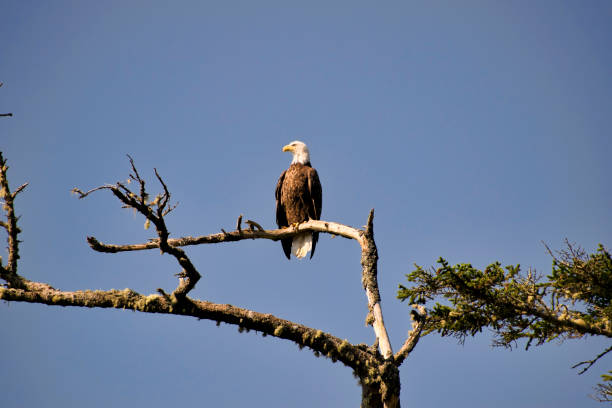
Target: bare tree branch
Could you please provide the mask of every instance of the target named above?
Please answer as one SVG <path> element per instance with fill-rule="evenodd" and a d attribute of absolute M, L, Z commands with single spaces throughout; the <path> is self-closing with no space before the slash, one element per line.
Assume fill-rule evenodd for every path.
<path fill-rule="evenodd" d="M 138 183 L 139 188 L 138 195 L 123 184 L 119 182 L 114 185 L 106 185 L 84 192 L 76 188 L 71 191 L 79 194 L 79 198 L 83 198 L 96 191 L 108 189 L 127 207 L 137 210 L 150 222 L 155 226 L 158 235 L 157 246 L 161 252 L 171 254 L 183 269 L 177 274 L 180 283 L 172 294 L 178 298 L 185 297 L 199 280 L 201 276 L 185 252 L 178 247 L 169 245 L 168 241 L 169 233 L 163 217 L 176 207 L 169 205 L 171 195 L 165 183 L 155 168 L 155 174 L 163 189 L 163 193 L 156 196 L 153 201 L 148 201 L 149 196 L 146 191 L 145 180 L 140 177 L 132 157 L 128 155 L 132 171 L 130 177 Z M 97 241 L 87 238 L 94 249 L 92 243 Z"/>
<path fill-rule="evenodd" d="M 236 231 L 241 232 L 241 224 L 243 215 L 242 214 L 238 217 L 236 225 Z"/>
<path fill-rule="evenodd" d="M 275 241 L 294 236 L 301 232 L 307 231 L 328 233 L 355 240 L 359 243 L 362 250 L 362 279 L 368 300 L 369 311 L 367 322 L 373 326 L 381 348 L 381 354 L 386 358 L 392 357 L 392 351 L 382 316 L 382 311 L 380 307 L 380 296 L 378 291 L 377 274 L 376 269 L 377 255 L 372 233 L 368 235 L 363 231 L 341 224 L 333 222 L 316 220 L 310 220 L 295 226 L 273 230 L 238 230 L 195 237 L 185 237 L 167 240 L 169 247 L 179 247 L 191 245 L 212 244 L 226 242 L 235 242 L 248 239 L 267 239 Z M 93 250 L 110 253 L 153 249 L 160 247 L 159 238 L 146 243 L 122 245 L 104 244 L 100 242 L 93 236 L 86 239 Z"/>
<path fill-rule="evenodd" d="M 132 158 L 128 156 L 132 170 L 127 184 L 136 183 L 139 191 L 132 191 L 125 183 L 119 182 L 113 185 L 104 185 L 85 192 L 77 188 L 72 190 L 82 199 L 99 190 L 110 190 L 122 203 L 124 208 L 131 208 L 142 214 L 147 222 L 155 226 L 157 237 L 146 243 L 126 245 L 112 245 L 100 243 L 95 237 L 87 237 L 88 244 L 96 251 L 111 253 L 159 248 L 162 254 L 167 253 L 174 257 L 182 268 L 177 288 L 169 295 L 160 288 L 157 294 L 146 296 L 128 289 L 122 290 L 65 292 L 40 282 L 32 282 L 20 277 L 14 279 L 6 270 L 11 270 L 16 277 L 17 259 L 16 219 L 12 205 L 13 197 L 25 187 L 25 184 L 10 195 L 5 176 L 6 167 L 3 162 L 3 190 L 5 194 L 7 221 L 1 225 L 9 232 L 9 267 L 3 268 L 0 277 L 8 282 L 7 288 L 0 288 L 0 299 L 38 303 L 50 305 L 130 309 L 143 312 L 185 315 L 237 325 L 240 331 L 256 330 L 268 335 L 293 341 L 301 347 L 308 347 L 318 354 L 323 354 L 334 361 L 338 360 L 354 370 L 359 377 L 365 401 L 373 402 L 367 406 L 399 407 L 399 365 L 416 344 L 421 328 L 418 323 L 413 329 L 414 334 L 395 360 L 383 320 L 377 278 L 377 264 L 378 256 L 373 233 L 373 210 L 369 213 L 368 222 L 363 230 L 332 222 L 313 220 L 283 229 L 265 230 L 260 224 L 247 219 L 248 230 L 241 229 L 242 215 L 238 218 L 235 230 L 205 236 L 170 239 L 164 217 L 177 206 L 170 204 L 171 195 L 163 179 L 154 168 L 155 175 L 163 190 L 151 201 L 145 188 L 146 184 L 138 172 Z M 270 315 L 236 307 L 191 299 L 187 295 L 195 286 L 201 276 L 181 246 L 239 241 L 246 239 L 269 239 L 274 241 L 296 235 L 303 231 L 323 232 L 356 240 L 361 249 L 362 281 L 368 301 L 368 316 L 366 321 L 373 326 L 376 337 L 375 346 L 355 345 L 327 333 Z"/>
<path fill-rule="evenodd" d="M 380 297 L 377 278 L 377 267 L 378 255 L 376 245 L 374 239 L 373 225 L 374 209 L 372 209 L 369 214 L 365 230 L 360 231 L 361 238 L 358 242 L 360 243 L 362 250 L 361 262 L 362 268 L 362 283 L 367 295 L 369 313 L 365 322 L 372 325 L 379 343 L 382 356 L 386 359 L 392 358 L 393 353 L 386 329 L 384 323 L 380 301 Z"/>
<path fill-rule="evenodd" d="M 255 228 L 259 231 L 264 231 L 264 229 L 261 225 L 254 221 L 249 219 L 244 222 L 248 225 L 249 225 L 249 228 L 252 232 Z"/>
<path fill-rule="evenodd" d="M 174 296 L 183 296 L 194 287 L 200 275 L 184 252 L 178 247 L 188 245 L 205 244 L 236 241 L 261 238 L 274 240 L 294 236 L 303 231 L 324 232 L 356 240 L 361 247 L 362 281 L 368 301 L 368 315 L 366 322 L 372 325 L 383 357 L 387 359 L 394 357 L 384 322 L 380 302 L 377 278 L 377 264 L 378 256 L 373 233 L 373 223 L 374 209 L 371 210 L 364 231 L 341 224 L 323 221 L 313 220 L 283 229 L 267 231 L 259 224 L 251 220 L 246 221 L 250 228 L 246 232 L 239 227 L 243 216 L 239 216 L 235 231 L 227 232 L 222 229 L 222 233 L 193 238 L 187 237 L 171 240 L 163 217 L 170 210 L 166 210 L 170 197 L 169 189 L 155 168 L 155 174 L 163 189 L 163 194 L 157 196 L 153 202 L 149 203 L 144 181 L 136 168 L 132 157 L 128 155 L 132 171 L 130 177 L 139 184 L 138 196 L 121 183 L 106 185 L 84 192 L 77 188 L 72 190 L 82 198 L 100 189 L 108 189 L 128 207 L 136 209 L 155 225 L 158 233 L 158 238 L 147 243 L 128 245 L 113 245 L 101 244 L 94 236 L 87 239 L 92 249 L 102 252 L 114 252 L 140 250 L 156 248 L 175 257 L 184 270 L 179 275 L 181 279 L 179 286 L 174 292 Z M 157 204 L 157 210 L 153 211 L 153 204 Z"/>
<path fill-rule="evenodd" d="M 405 359 L 415 347 L 419 340 L 427 317 L 425 308 L 421 305 L 414 304 L 413 307 L 419 311 L 413 310 L 411 314 L 411 317 L 413 321 L 412 330 L 408 334 L 408 336 L 405 342 L 398 352 L 395 354 L 394 359 L 398 366 L 402 364 Z"/>
<path fill-rule="evenodd" d="M 366 321 L 373 326 L 382 354 L 386 358 L 392 357 L 393 353 L 385 326 L 380 305 L 380 298 L 378 287 L 376 266 L 378 257 L 372 231 L 373 213 L 372 209 L 368 221 L 369 230 L 360 230 L 341 224 L 327 221 L 313 220 L 294 226 L 273 230 L 264 230 L 260 225 L 258 230 L 238 230 L 196 237 L 185 237 L 167 240 L 168 245 L 173 248 L 190 245 L 211 244 L 225 242 L 235 242 L 248 239 L 269 239 L 274 241 L 294 236 L 301 232 L 307 231 L 328 233 L 356 240 L 362 249 L 362 282 L 367 295 L 369 312 Z M 88 237 L 87 240 L 93 250 L 110 253 L 152 249 L 160 247 L 160 240 L 156 239 L 147 243 L 122 245 L 103 244 L 94 237 Z M 248 219 L 247 223 L 254 223 Z M 83 193 L 83 197 L 89 193 Z"/>
<path fill-rule="evenodd" d="M 6 213 L 6 221 L 1 224 L 7 230 L 8 254 L 8 261 L 6 267 L 2 267 L 2 278 L 12 283 L 16 286 L 20 286 L 20 280 L 17 274 L 17 264 L 19 257 L 19 245 L 18 234 L 21 232 L 17 225 L 18 218 L 15 213 L 14 206 L 14 200 L 19 193 L 24 190 L 28 183 L 23 184 L 12 193 L 11 193 L 7 177 L 8 166 L 1 152 L 0 153 L 0 197 L 3 201 L 3 208 Z"/>
<path fill-rule="evenodd" d="M 586 367 L 582 368 L 580 372 L 577 374 L 582 374 L 585 372 L 602 357 L 611 351 L 612 351 L 612 345 L 605 350 L 594 358 L 595 359 L 584 361 L 576 364 L 571 368 L 577 368 L 583 365 L 586 365 Z"/>
<path fill-rule="evenodd" d="M 173 247 L 179 247 L 206 244 L 215 244 L 225 242 L 236 242 L 249 239 L 267 239 L 275 241 L 285 238 L 293 237 L 299 233 L 308 231 L 328 233 L 334 235 L 342 236 L 349 239 L 354 239 L 361 244 L 360 230 L 341 224 L 333 222 L 316 220 L 310 220 L 295 226 L 291 226 L 286 228 L 271 230 L 258 229 L 248 230 L 241 229 L 223 233 L 218 233 L 194 237 L 168 238 L 168 244 Z M 88 237 L 87 241 L 94 250 L 101 252 L 114 253 L 118 252 L 131 251 L 147 250 L 159 248 L 159 239 L 153 239 L 146 243 L 121 245 L 105 244 L 100 242 L 94 237 Z"/>
<path fill-rule="evenodd" d="M 200 319 L 204 319 L 236 325 L 243 330 L 254 330 L 270 336 L 290 340 L 303 347 L 307 347 L 334 360 L 338 360 L 357 371 L 367 369 L 367 365 L 376 364 L 375 356 L 370 353 L 366 347 L 355 346 L 344 340 L 327 333 L 267 314 L 260 313 L 226 304 L 219 304 L 186 298 L 177 303 L 162 295 L 143 295 L 128 289 L 123 290 L 66 292 L 53 289 L 46 289 L 33 292 L 28 290 L 8 288 L 0 288 L 0 298 L 9 301 L 20 301 L 59 306 L 75 306 L 95 308 L 107 308 L 126 309 L 149 313 L 157 313 L 190 316 Z"/>

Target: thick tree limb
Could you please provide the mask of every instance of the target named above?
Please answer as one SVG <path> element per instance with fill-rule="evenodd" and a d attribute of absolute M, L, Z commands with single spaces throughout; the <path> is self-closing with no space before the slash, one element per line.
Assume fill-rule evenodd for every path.
<path fill-rule="evenodd" d="M 123 290 L 66 292 L 57 290 L 47 286 L 36 291 L 8 288 L 0 288 L 0 298 L 9 301 L 20 301 L 59 306 L 72 306 L 104 308 L 127 309 L 143 312 L 181 315 L 238 325 L 241 329 L 258 331 L 268 335 L 292 341 L 302 347 L 307 347 L 318 353 L 325 355 L 334 361 L 338 360 L 358 372 L 365 370 L 377 364 L 376 359 L 366 348 L 352 345 L 348 341 L 309 327 L 276 317 L 270 314 L 264 314 L 233 306 L 191 299 L 187 297 L 178 302 L 174 302 L 168 297 L 155 294 L 146 296 L 128 289 Z"/>

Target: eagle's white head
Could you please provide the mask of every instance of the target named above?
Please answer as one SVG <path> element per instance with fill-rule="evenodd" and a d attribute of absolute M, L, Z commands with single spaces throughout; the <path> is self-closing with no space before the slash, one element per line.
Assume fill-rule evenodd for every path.
<path fill-rule="evenodd" d="M 310 164 L 310 159 L 308 147 L 307 148 L 306 144 L 300 141 L 294 141 L 289 144 L 283 147 L 282 150 L 284 152 L 288 152 L 286 151 L 292 152 L 293 156 L 292 164 L 297 164 L 295 163 L 304 164 Z"/>

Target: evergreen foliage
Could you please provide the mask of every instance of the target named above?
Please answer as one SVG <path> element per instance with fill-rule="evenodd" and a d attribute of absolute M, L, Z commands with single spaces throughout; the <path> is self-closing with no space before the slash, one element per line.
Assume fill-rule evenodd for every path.
<path fill-rule="evenodd" d="M 523 274 L 519 265 L 501 266 L 500 262 L 492 263 L 481 271 L 470 264 L 451 265 L 441 257 L 436 268 L 426 269 L 417 265 L 414 271 L 406 275 L 409 285 L 399 285 L 398 298 L 411 304 L 426 306 L 427 317 L 423 334 L 436 332 L 443 336 L 453 336 L 463 343 L 467 336 L 473 336 L 487 328 L 494 332 L 494 345 L 511 348 L 517 345 L 519 340 L 526 339 L 525 348 L 541 345 L 556 339 L 561 341 L 583 337 L 589 335 L 604 336 L 612 339 L 612 256 L 601 244 L 595 253 L 590 254 L 566 241 L 566 248 L 556 253 L 549 251 L 553 259 L 551 275 L 544 277 L 530 269 Z M 596 387 L 596 398 L 603 401 L 612 401 L 612 375 L 603 375 L 604 382 Z M 612 350 L 612 345 L 592 360 L 578 363 L 573 368 L 581 368 L 580 374 L 586 371 L 600 358 Z"/>

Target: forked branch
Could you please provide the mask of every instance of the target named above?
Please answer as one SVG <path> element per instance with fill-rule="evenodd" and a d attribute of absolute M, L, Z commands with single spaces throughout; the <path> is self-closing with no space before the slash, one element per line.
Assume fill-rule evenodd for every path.
<path fill-rule="evenodd" d="M 239 241 L 247 239 L 264 239 L 277 240 L 294 236 L 301 232 L 309 231 L 329 233 L 358 241 L 361 249 L 362 281 L 368 301 L 368 315 L 365 321 L 373 326 L 382 356 L 386 359 L 393 358 L 392 349 L 384 323 L 380 301 L 377 277 L 377 266 L 378 256 L 373 231 L 374 209 L 370 212 L 366 226 L 363 230 L 332 222 L 313 220 L 291 227 L 274 230 L 266 230 L 259 224 L 251 220 L 245 221 L 249 226 L 248 230 L 241 229 L 242 215 L 238 218 L 235 230 L 228 232 L 224 230 L 220 233 L 196 237 L 184 237 L 170 240 L 164 220 L 165 210 L 169 202 L 170 194 L 166 185 L 155 169 L 155 174 L 163 189 L 163 193 L 157 196 L 154 201 L 149 203 L 144 181 L 139 175 L 132 158 L 128 156 L 132 169 L 131 179 L 135 180 L 140 187 L 138 195 L 131 191 L 122 183 L 106 185 L 84 192 L 77 188 L 72 190 L 82 198 L 100 189 L 110 189 L 127 207 L 136 209 L 155 225 L 159 237 L 146 243 L 122 245 L 105 244 L 92 237 L 87 238 L 89 244 L 95 251 L 111 253 L 159 248 L 163 252 L 172 254 L 183 267 L 182 278 L 186 278 L 175 291 L 175 295 L 185 294 L 191 290 L 200 277 L 184 252 L 179 247 L 190 245 L 208 244 Z M 157 206 L 153 212 L 153 205 Z M 175 207 L 169 207 L 169 211 Z"/>
<path fill-rule="evenodd" d="M 133 208 L 145 217 L 147 226 L 151 224 L 155 226 L 157 237 L 145 243 L 124 245 L 103 244 L 93 237 L 87 237 L 88 244 L 96 251 L 110 253 L 160 248 L 161 253 L 171 254 L 181 267 L 178 287 L 169 295 L 159 288 L 158 293 L 146 296 L 130 290 L 86 291 L 67 292 L 58 290 L 44 283 L 30 281 L 17 275 L 18 243 L 17 237 L 18 231 L 12 201 L 26 184 L 11 194 L 6 179 L 6 165 L 0 154 L 2 195 L 8 220 L 0 224 L 9 234 L 9 264 L 0 268 L 0 277 L 7 282 L 6 288 L 0 287 L 0 299 L 55 305 L 129 309 L 150 313 L 160 313 L 184 315 L 237 325 L 240 331 L 256 330 L 264 334 L 293 341 L 301 347 L 307 347 L 334 360 L 338 360 L 353 369 L 360 379 L 365 401 L 379 401 L 374 406 L 399 407 L 399 366 L 416 344 L 424 324 L 417 317 L 408 338 L 400 351 L 394 357 L 383 319 L 377 277 L 377 264 L 378 256 L 373 233 L 373 209 L 363 230 L 332 222 L 313 220 L 283 229 L 266 230 L 255 221 L 247 220 L 248 229 L 242 229 L 242 215 L 239 216 L 233 231 L 194 237 L 170 238 L 164 217 L 177 206 L 170 204 L 171 193 L 156 168 L 154 172 L 162 191 L 151 200 L 146 190 L 146 183 L 137 170 L 132 158 L 128 156 L 131 167 L 130 178 L 125 182 L 100 186 L 85 192 L 77 188 L 71 190 L 82 199 L 97 191 L 108 190 L 122 202 L 124 208 Z M 375 346 L 355 345 L 327 333 L 270 315 L 236 307 L 191 299 L 187 295 L 195 286 L 201 276 L 185 252 L 182 246 L 238 241 L 249 239 L 268 239 L 274 241 L 294 236 L 305 231 L 328 233 L 355 240 L 361 247 L 362 281 L 368 302 L 367 323 L 373 326 L 376 337 Z M 129 186 L 133 181 L 136 187 L 133 191 Z"/>
<path fill-rule="evenodd" d="M 601 358 L 612 350 L 612 345 L 605 350 L 601 353 L 597 355 L 594 359 L 585 361 L 576 364 L 571 368 L 577 368 L 583 366 L 579 373 L 577 374 L 582 374 L 584 373 L 594 364 Z"/>
<path fill-rule="evenodd" d="M 177 206 L 170 205 L 171 194 L 159 173 L 154 169 L 155 174 L 164 192 L 157 195 L 154 200 L 149 200 L 149 195 L 146 191 L 145 180 L 141 178 L 131 156 L 128 156 L 132 170 L 130 175 L 129 184 L 133 180 L 137 183 L 139 188 L 137 193 L 129 189 L 124 183 L 118 182 L 114 185 L 104 185 L 85 192 L 77 188 L 72 189 L 82 199 L 94 192 L 105 189 L 109 190 L 123 203 L 125 208 L 133 208 L 144 216 L 147 224 L 152 223 L 155 227 L 158 235 L 157 246 L 162 254 L 167 253 L 173 256 L 182 268 L 182 271 L 177 274 L 179 278 L 179 284 L 173 293 L 176 299 L 183 299 L 190 290 L 194 288 L 201 276 L 185 252 L 180 248 L 168 244 L 169 233 L 163 217 Z M 92 240 L 88 238 L 91 244 Z"/>
<path fill-rule="evenodd" d="M 267 239 L 275 241 L 285 238 L 293 237 L 301 232 L 321 232 L 356 240 L 360 245 L 362 253 L 362 280 L 368 301 L 368 311 L 367 323 L 373 326 L 383 357 L 390 358 L 393 354 L 383 319 L 377 280 L 377 270 L 376 266 L 378 257 L 372 231 L 373 210 L 370 215 L 368 224 L 370 228 L 369 232 L 333 222 L 316 220 L 310 220 L 293 227 L 272 230 L 256 229 L 238 229 L 238 222 L 236 230 L 195 237 L 187 237 L 168 239 L 167 243 L 170 248 L 175 248 L 192 245 L 213 244 L 227 242 L 236 242 L 248 239 Z M 158 238 L 145 243 L 120 245 L 102 243 L 92 236 L 86 239 L 93 250 L 110 253 L 145 250 L 160 248 L 160 239 Z M 249 225 L 255 222 L 248 220 Z"/>

